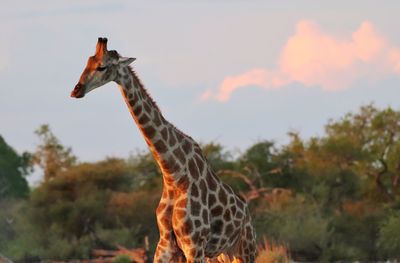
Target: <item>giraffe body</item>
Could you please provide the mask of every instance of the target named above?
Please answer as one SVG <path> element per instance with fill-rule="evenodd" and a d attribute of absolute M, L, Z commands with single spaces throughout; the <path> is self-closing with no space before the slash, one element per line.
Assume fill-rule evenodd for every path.
<path fill-rule="evenodd" d="M 90 91 L 110 81 L 115 81 L 119 86 L 131 114 L 143 135 L 154 157 L 161 169 L 163 176 L 163 191 L 161 199 L 156 211 L 157 220 L 160 236 L 153 262 L 232 262 L 245 263 L 254 262 L 256 253 L 255 236 L 246 202 L 240 197 L 234 193 L 231 187 L 225 184 L 216 176 L 203 155 L 199 145 L 190 137 L 180 131 L 165 119 L 135 73 L 130 69 L 129 65 L 134 59 L 120 57 L 116 51 L 107 51 L 106 39 L 99 38 L 95 56 L 90 57 L 87 65 L 71 96 L 80 98 Z"/>

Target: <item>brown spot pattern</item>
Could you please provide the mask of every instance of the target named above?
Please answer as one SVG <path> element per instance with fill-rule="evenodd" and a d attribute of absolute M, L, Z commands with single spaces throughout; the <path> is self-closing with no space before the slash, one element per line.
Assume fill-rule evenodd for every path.
<path fill-rule="evenodd" d="M 201 215 L 200 214 L 201 208 L 201 204 L 193 199 L 191 199 L 191 211 L 192 215 L 197 216 Z"/>
<path fill-rule="evenodd" d="M 189 181 L 186 175 L 185 175 L 183 176 L 182 176 L 178 179 L 177 184 L 177 188 L 181 191 L 185 191 L 187 190 L 189 185 Z"/>
<path fill-rule="evenodd" d="M 148 138 L 153 138 L 156 132 L 156 130 L 151 126 L 143 128 L 143 130 L 145 134 Z"/>
<path fill-rule="evenodd" d="M 179 219 L 182 219 L 186 217 L 186 211 L 181 209 L 175 209 L 174 212 L 174 216 Z"/>
<path fill-rule="evenodd" d="M 215 204 L 216 202 L 216 198 L 214 194 L 210 193 L 208 195 L 208 202 L 209 206 L 211 206 Z"/>
<path fill-rule="evenodd" d="M 191 233 L 193 229 L 193 225 L 191 220 L 189 219 L 188 218 L 184 224 L 183 223 L 182 230 L 181 228 L 183 234 L 186 235 L 190 235 L 190 233 Z M 190 243 L 190 240 L 189 241 Z"/>
<path fill-rule="evenodd" d="M 151 112 L 151 108 L 147 102 L 143 102 L 143 106 L 145 110 L 145 111 L 150 113 Z"/>
<path fill-rule="evenodd" d="M 167 150 L 167 148 L 165 144 L 162 140 L 158 140 L 155 144 L 154 142 L 154 146 L 157 151 L 161 153 L 165 153 Z"/>
<path fill-rule="evenodd" d="M 184 199 L 179 200 L 176 204 L 177 207 L 182 208 L 186 208 L 187 201 L 188 200 L 184 198 Z"/>
<path fill-rule="evenodd" d="M 220 234 L 222 232 L 223 228 L 223 221 L 221 220 L 216 220 L 211 226 L 211 232 L 213 233 Z"/>
<path fill-rule="evenodd" d="M 139 124 L 143 125 L 147 123 L 150 119 L 147 114 L 143 114 L 138 120 Z"/>
<path fill-rule="evenodd" d="M 162 162 L 162 166 L 165 171 L 170 174 L 175 172 L 178 171 L 179 167 L 179 166 L 173 157 L 169 157 L 167 160 L 163 160 Z"/>
<path fill-rule="evenodd" d="M 226 205 L 227 203 L 227 197 L 226 192 L 222 189 L 224 188 L 220 188 L 218 196 L 219 197 L 219 201 L 223 204 L 221 205 Z"/>
<path fill-rule="evenodd" d="M 167 141 L 168 137 L 168 131 L 166 127 L 165 127 L 160 131 L 162 132 L 160 132 L 162 137 L 164 141 Z"/>
<path fill-rule="evenodd" d="M 155 112 L 154 115 L 154 123 L 157 127 L 161 125 L 160 114 L 157 112 Z"/>
<path fill-rule="evenodd" d="M 197 169 L 193 160 L 191 158 L 188 163 L 189 173 L 196 181 L 198 178 L 198 174 Z"/>
<path fill-rule="evenodd" d="M 202 217 L 204 224 L 208 225 L 207 224 L 209 223 L 209 219 L 207 210 L 205 209 L 203 209 L 202 212 Z"/>
<path fill-rule="evenodd" d="M 184 140 L 182 146 L 182 148 L 185 153 L 185 154 L 189 154 L 190 153 L 192 149 L 192 145 L 191 144 L 188 140 Z"/>
<path fill-rule="evenodd" d="M 212 177 L 211 173 L 208 173 L 206 179 L 208 187 L 211 191 L 216 191 L 217 189 L 217 184 L 213 177 Z"/>
<path fill-rule="evenodd" d="M 174 150 L 173 149 L 173 153 L 178 160 L 179 160 L 181 164 L 184 164 L 185 162 L 185 156 L 181 149 L 179 147 L 177 148 Z"/>
<path fill-rule="evenodd" d="M 197 187 L 196 184 L 193 183 L 191 186 L 191 194 L 193 197 L 197 197 L 199 196 L 199 192 Z"/>
<path fill-rule="evenodd" d="M 203 172 L 204 166 L 204 161 L 202 160 L 201 159 L 197 154 L 195 157 L 196 164 L 199 170 L 200 174 Z"/>
<path fill-rule="evenodd" d="M 184 137 L 183 136 L 181 132 L 177 131 L 176 134 L 177 139 L 180 143 L 182 141 Z"/>
<path fill-rule="evenodd" d="M 170 146 L 174 146 L 176 144 L 176 140 L 174 136 L 174 133 L 170 133 L 169 136 L 170 134 L 169 139 L 169 141 L 168 142 Z"/>
<path fill-rule="evenodd" d="M 208 192 L 206 188 L 206 184 L 204 180 L 201 180 L 199 186 L 200 184 L 200 191 L 202 203 L 204 205 L 208 204 L 207 203 L 207 194 Z"/>
<path fill-rule="evenodd" d="M 223 217 L 225 221 L 229 222 L 231 218 L 231 213 L 229 209 L 226 209 L 224 213 L 224 216 Z"/>
<path fill-rule="evenodd" d="M 139 116 L 142 111 L 142 106 L 141 105 L 137 105 L 137 107 L 135 107 L 133 111 L 136 116 Z"/>
<path fill-rule="evenodd" d="M 212 209 L 211 208 L 211 213 L 213 217 L 216 217 L 221 215 L 223 211 L 223 210 L 222 206 L 218 205 L 217 206 Z"/>

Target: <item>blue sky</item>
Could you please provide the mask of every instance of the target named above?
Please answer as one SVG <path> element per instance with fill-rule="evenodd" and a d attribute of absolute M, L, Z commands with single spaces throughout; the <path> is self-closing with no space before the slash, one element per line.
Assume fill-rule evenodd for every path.
<path fill-rule="evenodd" d="M 64 145 L 71 146 L 82 161 L 93 161 L 109 156 L 125 157 L 137 149 L 147 149 L 127 110 L 117 86 L 113 83 L 99 89 L 80 100 L 70 99 L 69 94 L 79 78 L 88 57 L 94 53 L 97 36 L 109 37 L 109 49 L 115 49 L 124 56 L 136 57 L 134 68 L 166 117 L 183 131 L 202 142 L 216 141 L 231 149 L 243 149 L 262 139 L 274 140 L 281 143 L 286 141 L 286 133 L 291 130 L 299 131 L 304 138 L 323 133 L 323 127 L 329 118 L 337 118 L 349 111 L 357 110 L 361 105 L 372 102 L 381 107 L 391 106 L 399 110 L 400 58 L 399 1 L 332 1 L 323 5 L 314 1 L 178 1 L 51 1 L 2 1 L 0 8 L 0 117 L 1 121 L 0 134 L 19 152 L 34 149 L 38 141 L 33 132 L 40 124 L 48 123 Z M 224 99 L 218 99 L 224 87 L 230 94 Z M 305 58 L 300 62 L 294 58 L 305 53 Z M 226 85 L 229 79 L 235 86 Z"/>

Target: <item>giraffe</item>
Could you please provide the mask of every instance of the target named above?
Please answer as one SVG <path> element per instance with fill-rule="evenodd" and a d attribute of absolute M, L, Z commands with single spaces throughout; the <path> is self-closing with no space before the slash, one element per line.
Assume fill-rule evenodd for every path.
<path fill-rule="evenodd" d="M 172 124 L 165 119 L 155 102 L 150 96 L 135 72 L 129 66 L 136 58 L 121 57 L 116 50 L 107 51 L 107 38 L 98 38 L 95 55 L 90 57 L 78 83 L 71 93 L 71 97 L 82 98 L 89 92 L 111 81 L 117 83 L 130 112 L 135 122 L 139 128 L 152 154 L 160 168 L 163 176 L 163 187 L 162 196 L 156 211 L 156 215 L 160 236 L 153 261 L 158 263 L 175 262 L 201 263 L 205 262 L 226 262 L 249 263 L 254 262 L 256 251 L 255 236 L 248 207 L 244 199 L 234 193 L 231 187 L 224 183 L 217 177 L 208 163 L 196 141 L 179 130 Z"/>

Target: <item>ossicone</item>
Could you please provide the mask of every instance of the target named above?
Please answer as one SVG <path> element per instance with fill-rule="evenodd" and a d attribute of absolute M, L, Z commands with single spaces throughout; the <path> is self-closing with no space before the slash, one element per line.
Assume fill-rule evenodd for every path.
<path fill-rule="evenodd" d="M 98 40 L 96 47 L 96 55 L 102 55 L 106 53 L 107 51 L 107 40 L 108 42 L 107 38 L 105 38 L 99 37 Z"/>

